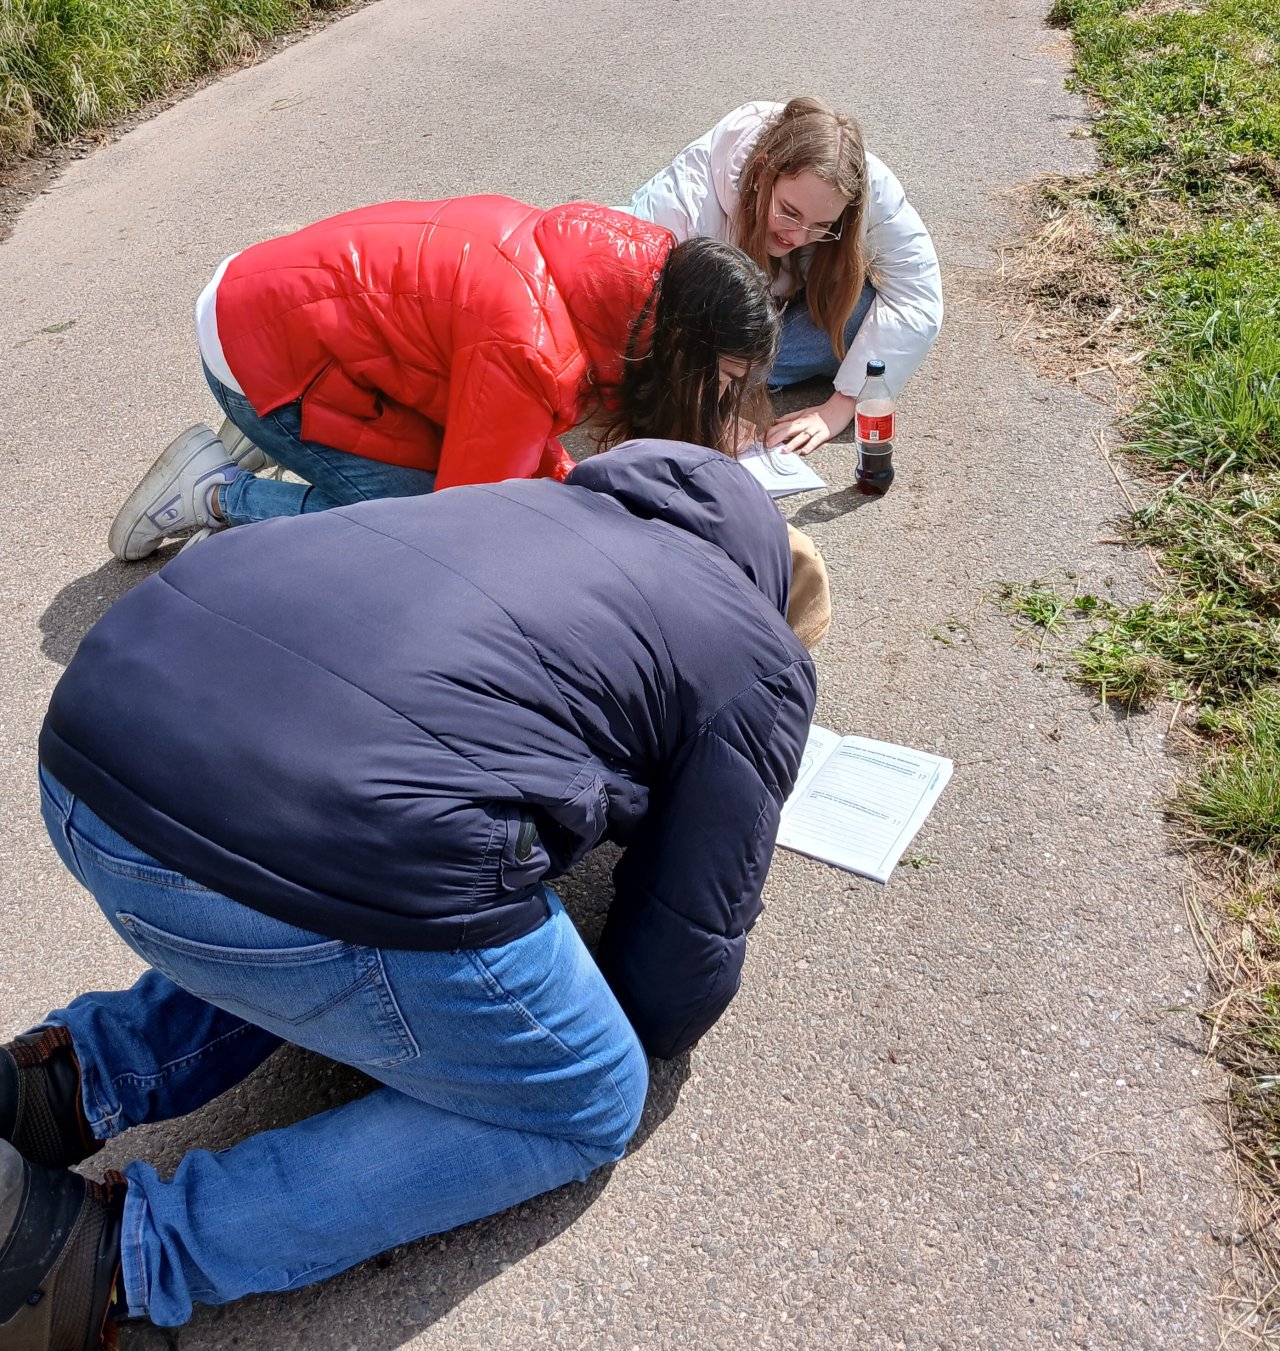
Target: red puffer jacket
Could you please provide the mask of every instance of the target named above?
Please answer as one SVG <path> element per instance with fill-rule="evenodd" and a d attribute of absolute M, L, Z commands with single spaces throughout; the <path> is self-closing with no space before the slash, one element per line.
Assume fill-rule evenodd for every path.
<path fill-rule="evenodd" d="M 600 206 L 577 202 L 545 211 L 496 195 L 427 202 L 395 202 L 354 210 L 247 249 L 231 260 L 216 290 L 216 323 L 226 363 L 259 415 L 301 398 L 303 438 L 379 461 L 437 471 L 437 488 L 521 477 L 564 476 L 573 465 L 557 439 L 584 416 L 587 381 L 606 386 L 620 379 L 627 338 L 675 240 L 667 230 Z"/>

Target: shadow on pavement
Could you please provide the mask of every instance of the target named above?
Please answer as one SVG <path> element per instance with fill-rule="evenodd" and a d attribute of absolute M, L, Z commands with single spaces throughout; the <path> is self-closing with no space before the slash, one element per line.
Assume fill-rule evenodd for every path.
<path fill-rule="evenodd" d="M 43 635 L 41 647 L 45 655 L 63 667 L 69 663 L 84 635 L 120 597 L 173 556 L 175 549 L 169 548 L 157 554 L 155 562 L 124 563 L 112 558 L 90 573 L 71 582 L 55 595 L 40 618 L 39 625 Z"/>
<path fill-rule="evenodd" d="M 563 1233 L 597 1200 L 609 1183 L 613 1166 L 600 1169 L 587 1180 L 534 1198 L 506 1212 L 382 1254 L 322 1284 L 289 1294 L 261 1296 L 220 1307 L 198 1307 L 190 1324 L 178 1329 L 161 1329 L 142 1322 L 120 1328 L 120 1351 L 164 1351 L 235 1346 L 240 1351 L 273 1351 L 281 1345 L 282 1330 L 292 1327 L 308 1351 L 393 1351 L 442 1318 L 483 1285 Z M 371 1085 L 362 1074 L 296 1048 L 284 1047 L 238 1087 L 187 1118 L 130 1131 L 93 1159 L 94 1170 L 119 1167 L 140 1156 L 167 1175 L 189 1148 L 223 1149 L 250 1134 L 281 1127 L 355 1099 Z M 619 852 L 605 846 L 556 886 L 589 945 L 597 938 L 613 890 L 608 875 Z M 671 1061 L 652 1061 L 650 1088 L 643 1117 L 627 1154 L 636 1153 L 674 1109 L 691 1070 L 687 1053 Z M 548 1290 L 546 1299 L 554 1305 L 556 1292 Z"/>
<path fill-rule="evenodd" d="M 788 517 L 791 524 L 802 529 L 812 525 L 824 523 L 849 514 L 862 507 L 877 501 L 878 497 L 866 495 L 852 486 L 812 500 Z"/>

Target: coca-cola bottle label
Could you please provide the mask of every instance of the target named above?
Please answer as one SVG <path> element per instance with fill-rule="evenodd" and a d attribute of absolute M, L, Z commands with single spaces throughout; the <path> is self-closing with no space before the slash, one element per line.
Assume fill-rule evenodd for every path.
<path fill-rule="evenodd" d="M 860 441 L 871 443 L 888 442 L 893 440 L 895 416 L 893 412 L 879 415 L 868 415 L 859 410 L 856 415 L 856 438 Z"/>

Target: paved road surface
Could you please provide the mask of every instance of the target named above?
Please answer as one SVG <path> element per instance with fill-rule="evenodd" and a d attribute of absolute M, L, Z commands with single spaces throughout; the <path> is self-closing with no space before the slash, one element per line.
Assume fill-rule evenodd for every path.
<path fill-rule="evenodd" d="M 0 252 L 0 446 L 5 472 L 0 680 L 3 722 L 0 1025 L 16 1031 L 85 987 L 127 983 L 138 969 L 42 840 L 34 790 L 34 741 L 49 691 L 86 626 L 146 570 L 108 562 L 104 538 L 113 509 L 168 437 L 212 408 L 193 351 L 190 304 L 227 251 L 366 200 L 502 190 L 548 204 L 580 195 L 619 202 L 677 147 L 743 98 L 817 91 L 862 117 L 871 147 L 897 170 L 936 235 L 948 279 L 949 315 L 940 345 L 904 402 L 898 484 L 882 502 L 855 498 L 847 446 L 816 457 L 833 490 L 793 510 L 822 544 L 838 591 L 835 626 L 821 657 L 821 722 L 950 754 L 957 774 L 913 851 L 934 861 L 880 888 L 792 855 L 778 855 L 739 1001 L 688 1061 L 659 1072 L 640 1145 L 612 1174 L 350 1272 L 318 1290 L 201 1313 L 175 1343 L 147 1328 L 126 1333 L 126 1349 L 569 1348 L 1185 1348 L 1216 1345 L 1213 1293 L 1224 1258 L 1208 1227 L 1229 1221 L 1231 1196 L 1202 1099 L 1220 1085 L 1187 1042 L 1194 1024 L 1164 1009 L 1194 1001 L 1202 990 L 1158 809 L 1171 781 L 1158 719 L 1117 720 L 1036 664 L 985 602 L 998 579 L 1079 574 L 1089 588 L 1136 592 L 1141 563 L 1098 541 L 1122 504 L 1089 435 L 1105 416 L 1097 404 L 1038 378 L 1010 349 L 1006 323 L 990 302 L 993 248 L 1011 229 L 1000 194 L 1039 172 L 1087 165 L 1080 102 L 1062 93 L 1065 41 L 1043 25 L 1041 0 L 897 0 L 733 6 L 698 0 L 561 5 L 542 1 L 381 0 L 258 68 L 233 75 L 76 165 L 26 211 Z M 117 1165 L 136 1152 L 168 1166 L 191 1144 L 223 1144 L 351 1093 L 350 1078 L 302 1055 L 281 1055 L 240 1091 L 190 1119 L 137 1132 L 103 1157 Z M 597 865 L 569 888 L 589 928 L 604 873 Z M 946 647 L 929 635 L 957 619 L 973 638 Z"/>

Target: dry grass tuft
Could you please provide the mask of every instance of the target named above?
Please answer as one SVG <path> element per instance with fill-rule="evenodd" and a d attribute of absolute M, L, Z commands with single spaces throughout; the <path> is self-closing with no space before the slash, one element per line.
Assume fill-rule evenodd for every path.
<path fill-rule="evenodd" d="M 1207 908 L 1191 890 L 1186 897 L 1188 918 L 1218 997 L 1200 1016 L 1209 1034 L 1207 1053 L 1232 1073 L 1226 1098 L 1219 1105 L 1219 1120 L 1234 1163 L 1239 1201 L 1231 1231 L 1214 1235 L 1230 1252 L 1227 1288 L 1221 1299 L 1225 1324 L 1220 1345 L 1274 1347 L 1280 1343 L 1280 1158 L 1264 1142 L 1274 1138 L 1280 1111 L 1280 943 L 1275 923 L 1277 882 L 1274 876 L 1252 889 L 1252 901 L 1241 905 L 1235 879 L 1227 878 L 1225 887 Z M 1224 924 L 1221 913 L 1224 903 L 1236 913 L 1232 922 Z"/>
<path fill-rule="evenodd" d="M 1097 180 L 1090 176 L 1051 175 L 1041 178 L 1016 195 L 1013 203 L 1024 223 L 1021 239 L 1001 246 L 999 272 L 1008 308 L 1022 316 L 1011 341 L 1031 355 L 1042 374 L 1079 385 L 1097 397 L 1097 375 L 1113 381 L 1108 401 L 1131 407 L 1139 367 L 1146 353 L 1139 345 L 1132 291 L 1113 249 L 1114 233 L 1101 218 L 1094 195 Z"/>

